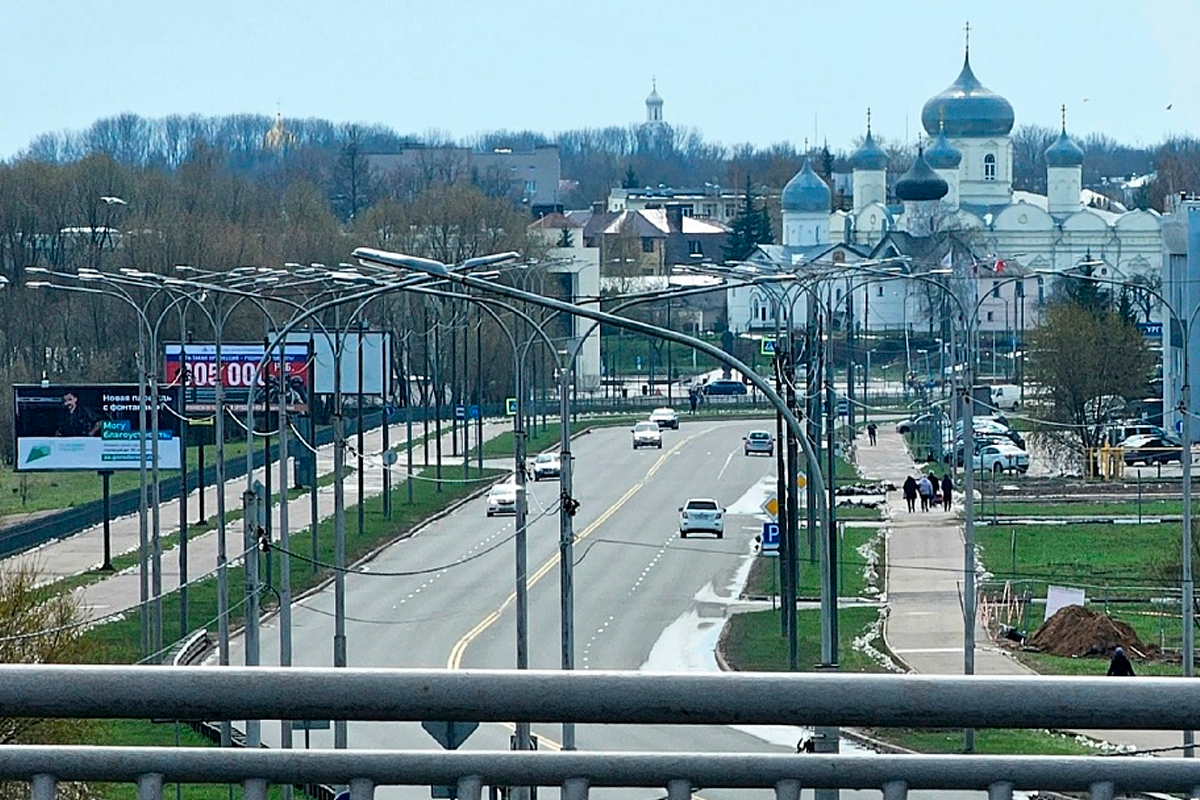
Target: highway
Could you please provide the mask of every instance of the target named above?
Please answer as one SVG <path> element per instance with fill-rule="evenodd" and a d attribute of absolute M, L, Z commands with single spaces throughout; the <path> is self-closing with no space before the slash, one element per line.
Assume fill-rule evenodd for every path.
<path fill-rule="evenodd" d="M 574 439 L 576 497 L 582 503 L 576 518 L 576 668 L 581 669 L 675 671 L 717 669 L 713 650 L 729 603 L 735 599 L 761 528 L 759 506 L 774 485 L 775 459 L 742 455 L 742 435 L 764 423 L 683 420 L 679 431 L 663 430 L 663 450 L 633 450 L 627 427 L 601 429 Z M 347 578 L 348 652 L 351 667 L 510 668 L 516 667 L 513 517 L 487 518 L 481 496 L 381 552 Z M 529 482 L 529 648 L 531 669 L 558 669 L 560 662 L 557 481 Z M 788 726 L 737 729 L 732 727 L 588 725 L 576 730 L 579 749 L 608 751 L 793 752 L 802 730 Z M 333 586 L 300 600 L 293 612 L 294 662 L 306 666 L 332 666 Z M 350 723 L 348 734 L 350 748 L 435 749 L 440 746 L 415 723 Z M 679 539 L 676 508 L 691 496 L 712 496 L 727 509 L 724 539 L 700 535 Z M 461 749 L 493 750 L 510 748 L 511 725 L 483 724 Z M 278 664 L 278 618 L 270 617 L 263 627 L 262 664 Z M 421 800 L 430 796 L 425 787 L 379 787 L 376 797 Z M 593 790 L 594 795 L 646 800 L 664 797 L 663 789 Z M 559 725 L 533 725 L 540 749 L 558 749 L 562 738 Z M 707 800 L 747 800 L 748 791 L 706 790 L 696 796 Z M 280 724 L 263 723 L 263 742 L 279 747 Z M 312 747 L 332 747 L 332 730 L 311 731 Z M 242 663 L 241 639 L 235 642 L 232 663 Z M 294 747 L 304 747 L 305 733 L 297 731 Z M 541 798 L 557 797 L 557 791 L 540 790 Z M 879 793 L 842 792 L 848 798 Z"/>

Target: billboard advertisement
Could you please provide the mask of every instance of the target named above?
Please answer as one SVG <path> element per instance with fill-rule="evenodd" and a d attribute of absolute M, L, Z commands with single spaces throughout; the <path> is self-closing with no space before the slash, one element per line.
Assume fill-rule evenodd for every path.
<path fill-rule="evenodd" d="M 335 391 L 335 342 L 330 339 L 337 339 L 337 349 L 341 354 L 340 378 L 342 394 L 349 396 L 359 392 L 359 353 L 361 341 L 362 359 L 362 394 L 370 396 L 390 397 L 391 334 L 386 332 L 345 328 L 339 333 L 332 329 L 328 337 L 323 332 L 292 331 L 287 338 L 289 345 L 308 344 L 311 338 L 314 356 L 314 394 L 331 396 Z"/>
<path fill-rule="evenodd" d="M 311 363 L 306 342 L 287 344 L 284 353 L 286 375 L 281 393 L 279 350 L 275 349 L 271 360 L 262 371 L 257 370 L 266 350 L 265 344 L 221 343 L 221 364 L 217 363 L 216 345 L 206 343 L 166 344 L 164 353 L 165 369 L 164 385 L 183 389 L 185 410 L 190 414 L 211 413 L 216 410 L 216 387 L 219 380 L 222 386 L 224 406 L 232 412 L 245 411 L 248 402 L 265 411 L 278 406 L 281 396 L 285 397 L 290 414 L 307 414 Z"/>
<path fill-rule="evenodd" d="M 152 408 L 148 392 L 143 399 L 136 385 L 72 385 L 51 386 L 14 386 L 14 437 L 16 448 L 14 464 L 17 471 L 104 470 L 136 470 L 141 466 L 141 435 L 137 413 L 143 402 L 148 411 L 146 426 L 146 467 L 152 467 L 152 423 L 149 413 Z M 161 390 L 159 398 L 159 468 L 179 469 L 181 464 L 180 425 L 177 392 Z"/>

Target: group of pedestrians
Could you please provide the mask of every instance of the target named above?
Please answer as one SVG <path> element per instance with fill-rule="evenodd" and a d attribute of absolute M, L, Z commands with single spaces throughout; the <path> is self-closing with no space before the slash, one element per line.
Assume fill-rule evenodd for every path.
<path fill-rule="evenodd" d="M 937 508 L 939 489 L 942 509 L 949 512 L 951 508 L 954 485 L 951 476 L 948 472 L 939 480 L 935 473 L 921 474 L 919 478 L 909 475 L 903 485 L 903 494 L 909 513 L 916 511 L 916 503 L 919 498 L 921 511 L 927 511 Z"/>

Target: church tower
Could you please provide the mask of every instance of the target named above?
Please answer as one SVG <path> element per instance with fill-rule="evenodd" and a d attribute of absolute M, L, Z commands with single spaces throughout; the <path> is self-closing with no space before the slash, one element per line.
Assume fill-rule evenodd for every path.
<path fill-rule="evenodd" d="M 867 114 L 867 129 L 866 136 L 862 144 L 849 158 L 852 171 L 852 188 L 854 208 L 856 212 L 871 203 L 886 204 L 886 172 L 888 164 L 888 155 L 873 139 L 871 128 L 871 113 L 869 108 Z"/>
<path fill-rule="evenodd" d="M 943 205 L 950 209 L 957 209 L 959 201 L 959 169 L 963 158 L 962 154 L 949 140 L 945 135 L 944 121 L 940 125 L 939 135 L 925 152 L 926 161 L 936 174 L 946 182 L 948 187 L 947 193 L 942 200 Z"/>
<path fill-rule="evenodd" d="M 895 184 L 895 192 L 898 199 L 904 203 L 904 229 L 911 235 L 917 237 L 927 237 L 936 231 L 940 213 L 941 200 L 946 196 L 948 189 L 947 183 L 932 169 L 926 160 L 923 150 L 919 150 L 913 165 Z"/>
<path fill-rule="evenodd" d="M 646 123 L 650 125 L 663 123 L 663 108 L 664 102 L 660 95 L 656 92 L 656 80 L 652 80 L 652 91 L 645 101 L 646 109 Z"/>
<path fill-rule="evenodd" d="M 1047 166 L 1047 188 L 1048 210 L 1051 215 L 1070 214 L 1082 209 L 1081 193 L 1082 187 L 1081 175 L 1084 151 L 1066 132 L 1065 123 L 1065 104 L 1062 108 L 1062 128 L 1059 138 L 1044 152 Z"/>
<path fill-rule="evenodd" d="M 830 243 L 829 228 L 832 196 L 829 187 L 813 170 L 810 160 L 806 157 L 802 168 L 786 185 L 781 194 L 783 231 L 782 242 L 784 246 L 807 246 Z"/>
<path fill-rule="evenodd" d="M 1012 176 L 1013 148 L 1010 134 L 1015 121 L 1013 108 L 1006 99 L 983 86 L 974 75 L 969 60 L 969 30 L 962 70 L 953 84 L 926 102 L 922 111 L 922 125 L 931 138 L 943 133 L 962 154 L 958 177 L 958 201 L 960 205 L 994 206 L 1011 203 L 1012 194 Z"/>

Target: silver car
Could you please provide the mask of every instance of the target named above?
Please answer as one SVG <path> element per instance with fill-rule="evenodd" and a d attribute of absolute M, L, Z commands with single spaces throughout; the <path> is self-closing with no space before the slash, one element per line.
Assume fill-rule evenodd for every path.
<path fill-rule="evenodd" d="M 635 424 L 632 430 L 632 445 L 634 450 L 644 447 L 654 447 L 660 449 L 662 448 L 662 435 L 658 423 L 649 421 L 643 421 Z"/>
<path fill-rule="evenodd" d="M 749 456 L 753 454 L 764 454 L 770 457 L 774 452 L 774 438 L 768 431 L 756 430 L 748 433 L 744 440 L 744 455 Z"/>

